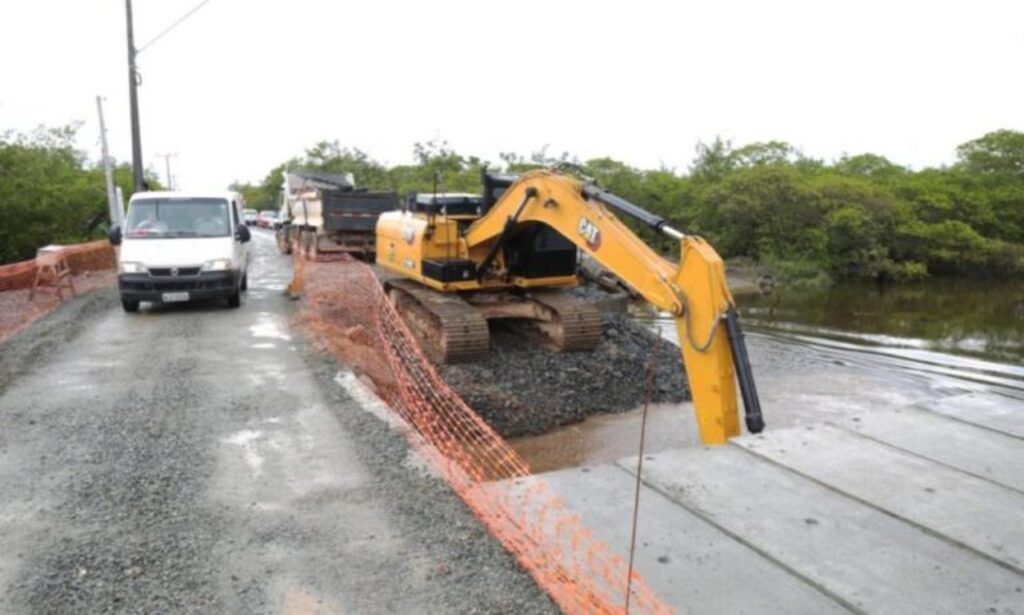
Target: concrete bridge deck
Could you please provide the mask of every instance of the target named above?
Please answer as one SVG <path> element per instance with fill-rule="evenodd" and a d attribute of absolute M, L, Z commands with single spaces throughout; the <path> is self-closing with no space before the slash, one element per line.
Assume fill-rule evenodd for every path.
<path fill-rule="evenodd" d="M 636 568 L 659 597 L 680 611 L 704 613 L 818 613 L 839 612 L 898 613 L 1024 613 L 1024 401 L 994 394 L 971 393 L 903 408 L 862 414 L 835 424 L 791 428 L 738 438 L 724 447 L 675 450 L 644 457 Z M 611 464 L 569 469 L 539 475 L 609 547 L 622 554 L 627 554 L 637 457 Z M 520 487 L 536 479 L 518 480 Z"/>

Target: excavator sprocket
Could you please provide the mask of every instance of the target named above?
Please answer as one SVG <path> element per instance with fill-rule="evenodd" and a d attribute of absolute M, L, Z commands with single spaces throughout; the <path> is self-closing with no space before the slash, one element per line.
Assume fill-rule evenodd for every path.
<path fill-rule="evenodd" d="M 601 341 L 603 324 L 601 315 L 594 304 L 559 290 L 546 290 L 531 293 L 533 300 L 553 312 L 551 321 L 539 323 L 541 330 L 547 334 L 561 351 L 584 350 L 594 349 Z"/>
<path fill-rule="evenodd" d="M 420 341 L 423 348 L 438 363 L 454 363 L 471 361 L 485 356 L 489 350 L 489 331 L 486 319 L 478 310 L 453 293 L 449 294 L 436 292 L 411 280 L 391 279 L 384 282 L 389 297 L 403 319 Z"/>

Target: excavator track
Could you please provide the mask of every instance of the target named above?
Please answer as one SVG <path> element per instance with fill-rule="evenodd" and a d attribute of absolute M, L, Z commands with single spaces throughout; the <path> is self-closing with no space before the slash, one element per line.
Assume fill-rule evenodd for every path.
<path fill-rule="evenodd" d="M 603 327 L 602 317 L 597 308 L 591 303 L 559 290 L 532 292 L 532 299 L 554 313 L 550 321 L 540 323 L 540 327 L 552 340 L 561 351 L 582 350 L 590 350 L 595 348 L 601 340 Z"/>
<path fill-rule="evenodd" d="M 489 331 L 486 319 L 478 310 L 453 293 L 449 294 L 436 292 L 411 280 L 399 279 L 389 279 L 384 282 L 389 298 L 431 358 L 440 363 L 454 363 L 471 361 L 485 356 L 489 351 Z"/>

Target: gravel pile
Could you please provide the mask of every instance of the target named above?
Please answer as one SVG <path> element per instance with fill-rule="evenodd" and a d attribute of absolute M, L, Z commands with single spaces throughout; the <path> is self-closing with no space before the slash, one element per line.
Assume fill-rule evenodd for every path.
<path fill-rule="evenodd" d="M 594 414 L 624 412 L 643 405 L 645 390 L 645 367 L 651 358 L 658 336 L 623 314 L 606 313 L 602 341 L 595 350 L 559 353 L 544 349 L 495 323 L 492 327 L 492 350 L 487 358 L 473 363 L 440 366 L 439 371 L 450 386 L 504 437 L 541 434 L 558 426 L 578 422 Z M 651 402 L 678 402 L 689 399 L 689 392 L 678 347 L 671 340 L 662 340 L 655 362 L 655 378 Z"/>

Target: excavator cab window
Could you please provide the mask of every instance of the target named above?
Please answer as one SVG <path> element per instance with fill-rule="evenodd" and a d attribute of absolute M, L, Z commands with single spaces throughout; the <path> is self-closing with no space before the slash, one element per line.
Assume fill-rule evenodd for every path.
<path fill-rule="evenodd" d="M 514 182 L 515 178 L 508 176 L 490 175 L 485 172 L 482 174 L 483 194 L 481 208 L 481 215 L 486 215 L 503 194 L 508 187 Z"/>
<path fill-rule="evenodd" d="M 478 217 L 482 214 L 481 203 L 482 199 L 479 195 L 444 193 L 437 194 L 429 193 L 410 193 L 407 199 L 406 211 L 418 212 L 437 215 L 446 214 L 450 216 L 467 216 Z"/>

